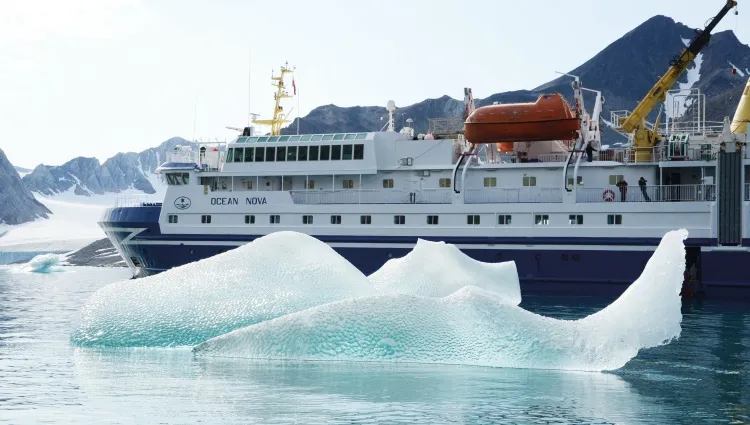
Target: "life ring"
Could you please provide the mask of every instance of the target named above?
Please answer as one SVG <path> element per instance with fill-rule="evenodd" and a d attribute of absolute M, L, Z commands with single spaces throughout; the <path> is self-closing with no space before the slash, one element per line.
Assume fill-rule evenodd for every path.
<path fill-rule="evenodd" d="M 604 201 L 608 202 L 612 202 L 615 198 L 615 194 L 613 190 L 608 189 L 604 191 L 602 196 L 603 196 Z"/>

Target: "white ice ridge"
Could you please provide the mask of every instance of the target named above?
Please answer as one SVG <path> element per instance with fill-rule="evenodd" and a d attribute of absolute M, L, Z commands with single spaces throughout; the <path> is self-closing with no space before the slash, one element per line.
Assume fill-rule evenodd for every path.
<path fill-rule="evenodd" d="M 684 241 L 688 234 L 684 229 L 667 233 L 640 276 L 621 297 L 601 311 L 576 321 L 559 320 L 538 315 L 507 302 L 496 294 L 474 286 L 466 286 L 445 298 L 433 298 L 411 295 L 382 295 L 343 300 L 301 311 L 241 329 L 212 339 L 193 348 L 196 355 L 274 359 L 396 361 L 464 364 L 503 367 L 538 368 L 595 371 L 619 369 L 643 349 L 664 344 L 679 336 L 681 329 L 680 293 L 685 265 Z"/>
<path fill-rule="evenodd" d="M 28 262 L 20 267 L 19 271 L 24 272 L 49 273 L 63 271 L 62 267 L 60 265 L 64 257 L 58 254 L 43 254 L 41 255 L 37 255 Z"/>
<path fill-rule="evenodd" d="M 473 282 L 495 292 L 498 297 L 518 304 L 520 297 L 519 283 L 514 263 L 490 265 L 476 262 L 449 245 L 418 242 L 416 249 L 401 261 L 390 261 L 384 271 L 375 273 L 372 283 L 356 268 L 327 245 L 310 236 L 294 232 L 276 232 L 228 252 L 164 272 L 155 276 L 111 284 L 97 291 L 82 307 L 79 321 L 71 336 L 72 343 L 83 346 L 174 346 L 193 345 L 242 327 L 336 301 L 388 293 L 399 293 L 444 296 L 471 282 L 467 276 L 487 282 Z M 440 263 L 439 273 L 425 271 Z M 395 280 L 385 283 L 380 278 L 391 275 Z"/>

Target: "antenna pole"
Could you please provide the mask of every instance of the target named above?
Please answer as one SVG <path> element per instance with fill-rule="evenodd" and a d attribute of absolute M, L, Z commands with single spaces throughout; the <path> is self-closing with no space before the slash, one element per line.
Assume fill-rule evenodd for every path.
<path fill-rule="evenodd" d="M 295 84 L 295 88 L 297 100 L 297 135 L 301 134 L 300 133 L 300 119 L 301 119 L 300 115 L 299 100 L 299 96 L 297 88 L 296 90 L 296 86 Z"/>
<path fill-rule="evenodd" d="M 197 78 L 196 83 L 195 101 L 194 105 L 194 109 L 193 128 L 192 141 L 195 141 L 195 132 L 196 126 L 197 112 L 198 92 L 199 82 L 199 78 Z"/>
<path fill-rule="evenodd" d="M 251 115 L 252 117 L 251 108 L 251 55 L 252 57 L 251 51 L 249 52 L 248 61 L 249 66 L 248 71 L 248 124 L 248 128 L 251 124 Z"/>

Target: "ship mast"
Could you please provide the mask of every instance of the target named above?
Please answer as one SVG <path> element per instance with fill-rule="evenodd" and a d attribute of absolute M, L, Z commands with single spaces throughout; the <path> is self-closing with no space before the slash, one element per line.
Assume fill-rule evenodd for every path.
<path fill-rule="evenodd" d="M 284 80 L 285 74 L 294 72 L 294 70 L 288 66 L 288 61 L 285 65 L 281 66 L 281 72 L 277 77 L 272 73 L 271 77 L 273 86 L 276 87 L 276 92 L 274 95 L 275 105 L 272 119 L 260 120 L 255 119 L 251 123 L 271 126 L 271 135 L 274 136 L 280 135 L 280 131 L 283 124 L 290 121 L 285 120 L 286 116 L 280 103 L 282 99 L 291 98 L 294 96 L 289 95 L 285 87 Z"/>

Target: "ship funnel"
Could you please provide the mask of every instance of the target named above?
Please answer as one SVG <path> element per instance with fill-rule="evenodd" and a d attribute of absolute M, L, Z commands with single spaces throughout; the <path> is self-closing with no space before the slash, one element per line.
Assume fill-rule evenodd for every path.
<path fill-rule="evenodd" d="M 748 123 L 750 122 L 750 79 L 749 79 L 738 104 L 730 129 L 733 134 L 747 134 Z"/>

